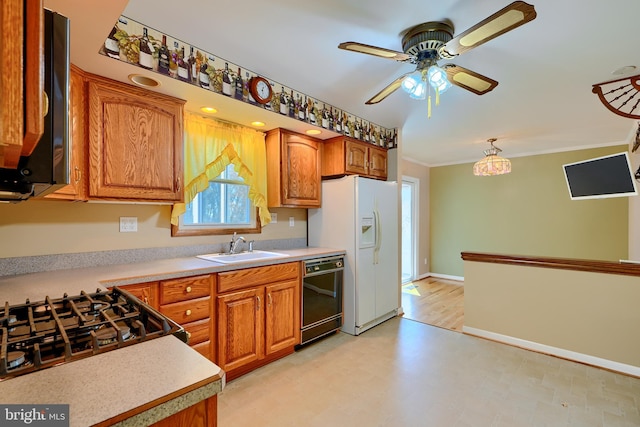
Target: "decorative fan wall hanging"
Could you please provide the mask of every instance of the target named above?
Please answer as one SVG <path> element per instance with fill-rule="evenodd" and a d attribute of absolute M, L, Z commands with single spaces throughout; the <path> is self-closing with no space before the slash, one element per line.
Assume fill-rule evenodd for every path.
<path fill-rule="evenodd" d="M 437 61 L 451 59 L 535 19 L 536 13 L 533 6 L 522 1 L 515 1 L 467 30 L 455 36 L 453 27 L 450 21 L 442 22 L 427 22 L 412 27 L 405 31 L 402 40 L 402 52 L 351 41 L 342 43 L 338 47 L 342 49 L 416 65 L 416 70 L 400 76 L 367 101 L 366 104 L 376 104 L 401 87 L 414 99 L 425 99 L 426 93 L 433 89 L 436 94 L 436 106 L 440 93 L 455 85 L 481 96 L 492 90 L 498 85 L 497 81 L 468 69 L 452 64 L 445 64 L 439 67 Z"/>
<path fill-rule="evenodd" d="M 630 77 L 626 77 L 593 85 L 592 92 L 596 94 L 607 109 L 616 114 L 625 117 L 633 119 L 640 119 L 640 75 L 635 75 Z"/>

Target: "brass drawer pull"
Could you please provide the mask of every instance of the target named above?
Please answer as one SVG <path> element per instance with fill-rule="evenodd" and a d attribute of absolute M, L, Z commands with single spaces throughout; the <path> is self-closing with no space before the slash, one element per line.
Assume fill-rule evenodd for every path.
<path fill-rule="evenodd" d="M 186 316 L 190 316 L 192 313 L 193 312 L 189 309 L 187 309 L 185 313 Z"/>
<path fill-rule="evenodd" d="M 186 287 L 186 292 L 189 293 L 193 290 L 192 289 L 191 286 L 187 286 L 189 287 Z"/>

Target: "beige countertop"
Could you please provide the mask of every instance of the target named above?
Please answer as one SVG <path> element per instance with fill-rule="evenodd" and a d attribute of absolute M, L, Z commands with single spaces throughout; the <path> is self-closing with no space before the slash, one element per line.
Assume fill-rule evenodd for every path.
<path fill-rule="evenodd" d="M 159 338 L 13 378 L 0 381 L 0 402 L 6 404 L 70 404 L 70 426 L 87 426 L 107 421 L 121 414 L 134 415 L 117 425 L 130 426 L 148 425 L 218 393 L 225 385 L 225 374 L 219 367 L 173 336 Z M 28 298 L 33 302 L 44 300 L 48 296 L 53 299 L 62 297 L 64 293 L 76 296 L 80 291 L 91 292 L 101 288 L 234 270 L 344 254 L 343 250 L 327 248 L 303 248 L 277 251 L 288 255 L 282 258 L 233 264 L 223 264 L 194 257 L 177 258 L 137 263 L 64 270 L 0 277 L 0 303 L 21 304 Z"/>
<path fill-rule="evenodd" d="M 70 426 L 86 427 L 109 420 L 126 412 L 137 413 L 143 405 L 159 403 L 117 425 L 129 426 L 148 425 L 218 393 L 225 385 L 225 374 L 220 368 L 173 336 L 166 336 L 31 373 L 0 382 L 0 401 L 4 404 L 69 404 Z M 173 400 L 163 401 L 168 396 L 176 396 Z M 175 395 L 186 393 L 186 399 Z"/>
<path fill-rule="evenodd" d="M 325 248 L 309 248 L 271 251 L 290 255 L 282 258 L 232 264 L 223 264 L 194 257 L 176 258 L 128 264 L 109 265 L 85 268 L 60 270 L 0 277 L 0 305 L 8 301 L 10 305 L 22 304 L 27 297 L 33 302 L 44 300 L 48 296 L 54 299 L 62 297 L 65 292 L 69 295 L 78 295 L 80 291 L 93 292 L 99 287 L 104 290 L 108 287 L 154 281 L 234 270 L 251 267 L 298 261 L 318 257 L 345 254 L 344 250 Z"/>

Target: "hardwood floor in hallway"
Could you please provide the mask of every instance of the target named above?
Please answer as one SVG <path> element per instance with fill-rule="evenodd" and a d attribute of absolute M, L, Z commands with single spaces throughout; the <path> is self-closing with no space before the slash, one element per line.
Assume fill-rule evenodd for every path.
<path fill-rule="evenodd" d="M 464 287 L 462 282 L 432 277 L 428 277 L 402 285 L 402 307 L 404 311 L 404 318 L 451 330 L 461 332 L 464 322 Z"/>

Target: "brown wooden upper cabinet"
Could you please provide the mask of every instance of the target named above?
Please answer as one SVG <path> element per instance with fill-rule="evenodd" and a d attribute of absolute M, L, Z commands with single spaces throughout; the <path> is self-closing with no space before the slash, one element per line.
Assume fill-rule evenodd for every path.
<path fill-rule="evenodd" d="M 44 94 L 44 12 L 42 0 L 1 0 L 0 5 L 0 59 L 2 70 L 0 85 L 0 168 L 17 168 L 20 156 L 27 156 L 31 154 L 44 132 L 44 119 L 46 98 Z"/>
<path fill-rule="evenodd" d="M 326 140 L 322 144 L 322 177 L 334 177 L 344 175 L 355 174 L 383 180 L 387 179 L 387 150 L 383 148 L 345 136 L 340 136 Z"/>
<path fill-rule="evenodd" d="M 88 73 L 72 66 L 70 77 L 71 180 L 71 184 L 45 197 L 47 198 L 79 200 L 106 200 L 160 202 L 178 202 L 183 200 L 182 184 L 183 170 L 183 108 L 185 101 Z"/>
<path fill-rule="evenodd" d="M 269 207 L 285 207 L 316 208 L 321 206 L 321 160 L 320 149 L 321 141 L 302 134 L 278 128 L 267 132 L 266 137 L 267 172 L 267 199 Z"/>

